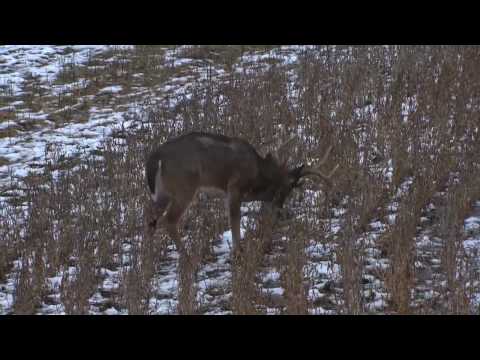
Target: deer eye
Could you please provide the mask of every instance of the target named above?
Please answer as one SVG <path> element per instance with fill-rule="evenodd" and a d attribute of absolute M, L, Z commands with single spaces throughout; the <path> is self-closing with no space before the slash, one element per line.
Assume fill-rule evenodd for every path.
<path fill-rule="evenodd" d="M 290 189 L 292 189 L 296 187 L 298 184 L 298 180 L 300 179 L 296 179 L 292 178 L 291 180 L 290 178 L 289 185 Z"/>

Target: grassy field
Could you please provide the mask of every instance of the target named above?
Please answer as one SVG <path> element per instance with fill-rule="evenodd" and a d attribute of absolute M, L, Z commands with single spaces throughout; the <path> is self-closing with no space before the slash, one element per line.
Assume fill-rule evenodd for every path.
<path fill-rule="evenodd" d="M 158 314 L 177 313 L 179 307 L 192 314 L 480 314 L 480 203 L 479 162 L 480 48 L 472 46 L 204 46 L 139 46 L 111 49 L 93 55 L 83 64 L 64 63 L 58 75 L 47 84 L 34 76 L 25 80 L 21 96 L 5 88 L 0 104 L 13 110 L 0 112 L 1 135 L 13 144 L 40 130 L 44 136 L 67 128 L 78 144 L 110 129 L 93 147 L 76 146 L 74 152 L 66 150 L 65 143 L 45 144 L 43 151 L 29 166 L 34 172 L 22 177 L 6 176 L 0 218 L 0 313 L 29 314 Z M 325 169 L 340 165 L 330 190 L 310 179 L 287 200 L 288 218 L 272 228 L 259 203 L 244 204 L 242 211 L 245 251 L 240 259 L 230 258 L 230 233 L 223 200 L 201 194 L 182 220 L 181 231 L 192 255 L 187 269 L 179 277 L 176 247 L 161 230 L 154 242 L 145 241 L 143 215 L 147 194 L 143 164 L 149 151 L 167 139 L 192 130 L 210 131 L 245 138 L 264 155 L 290 136 L 294 138 L 289 164 L 315 163 L 331 144 L 334 148 Z M 27 118 L 26 113 L 46 114 L 46 119 Z M 12 162 L 11 157 L 0 156 L 0 166 Z"/>

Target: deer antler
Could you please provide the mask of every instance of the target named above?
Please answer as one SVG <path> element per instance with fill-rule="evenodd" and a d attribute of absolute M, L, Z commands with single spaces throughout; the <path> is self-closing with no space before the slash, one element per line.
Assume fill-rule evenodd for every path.
<path fill-rule="evenodd" d="M 291 138 L 282 143 L 275 152 L 275 158 L 282 162 L 284 161 L 282 154 L 285 149 L 295 138 L 296 137 L 291 137 Z"/>
<path fill-rule="evenodd" d="M 280 145 L 278 149 L 278 151 L 282 151 L 286 146 L 290 144 L 290 142 L 294 140 L 295 138 L 296 137 L 291 137 L 291 138 L 287 140 Z"/>
<path fill-rule="evenodd" d="M 319 168 L 319 167 L 325 163 L 332 149 L 332 146 L 330 146 L 316 167 L 304 167 L 300 173 L 300 177 L 306 177 L 304 176 L 314 175 L 319 177 L 324 181 L 326 182 L 328 186 L 332 186 L 331 178 L 335 172 L 336 172 L 339 167 L 338 163 L 331 172 L 327 175 L 324 174 Z"/>

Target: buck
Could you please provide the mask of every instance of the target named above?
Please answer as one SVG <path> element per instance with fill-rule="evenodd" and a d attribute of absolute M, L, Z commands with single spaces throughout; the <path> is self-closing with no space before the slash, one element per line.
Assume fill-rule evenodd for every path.
<path fill-rule="evenodd" d="M 274 211 L 281 209 L 286 199 L 293 189 L 300 186 L 300 178 L 308 176 L 316 176 L 331 186 L 331 177 L 337 169 L 338 164 L 327 176 L 318 169 L 326 160 L 332 148 L 328 149 L 316 168 L 303 165 L 289 169 L 280 160 L 280 154 L 292 139 L 278 148 L 276 155 L 269 153 L 264 157 L 260 156 L 253 146 L 241 139 L 217 134 L 193 132 L 168 141 L 151 152 L 146 162 L 146 177 L 152 200 L 147 216 L 147 229 L 150 236 L 154 234 L 158 223 L 163 223 L 169 235 L 174 241 L 178 251 L 182 252 L 183 247 L 178 231 L 178 222 L 198 191 L 214 189 L 226 194 L 234 250 L 240 242 L 240 207 L 242 202 L 259 201 L 272 203 Z"/>

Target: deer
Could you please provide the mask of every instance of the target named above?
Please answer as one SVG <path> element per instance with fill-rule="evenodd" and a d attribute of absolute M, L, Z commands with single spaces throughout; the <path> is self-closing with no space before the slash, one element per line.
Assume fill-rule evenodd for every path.
<path fill-rule="evenodd" d="M 225 198 L 232 235 L 234 251 L 241 242 L 240 229 L 241 203 L 246 202 L 258 201 L 270 203 L 275 214 L 282 209 L 285 201 L 294 189 L 302 185 L 300 181 L 303 177 L 314 176 L 324 181 L 328 186 L 332 186 L 331 178 L 338 168 L 338 164 L 326 175 L 320 169 L 330 154 L 332 147 L 331 145 L 315 168 L 304 164 L 288 169 L 285 161 L 281 163 L 281 155 L 294 138 L 289 139 L 274 152 L 262 157 L 252 145 L 244 139 L 206 132 L 191 132 L 167 141 L 150 152 L 146 160 L 145 169 L 146 180 L 151 197 L 151 202 L 146 216 L 147 234 L 153 236 L 159 223 L 164 225 L 168 234 L 173 240 L 181 256 L 183 246 L 178 230 L 179 221 L 199 191 L 221 193 Z"/>

